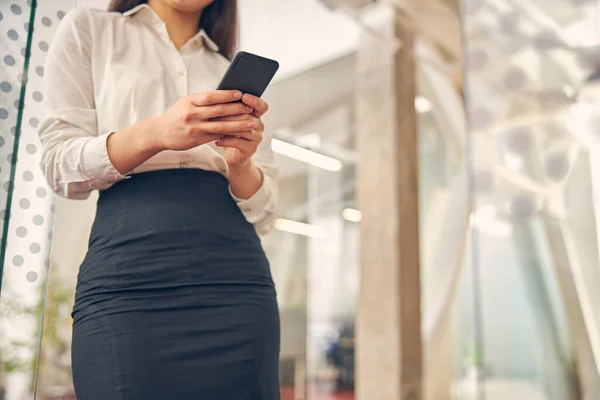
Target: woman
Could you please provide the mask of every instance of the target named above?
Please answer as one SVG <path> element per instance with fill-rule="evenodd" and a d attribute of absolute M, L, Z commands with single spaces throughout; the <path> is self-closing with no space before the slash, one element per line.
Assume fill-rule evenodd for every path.
<path fill-rule="evenodd" d="M 278 192 L 269 138 L 261 139 L 265 128 L 261 120 L 268 107 L 264 100 L 236 91 L 214 91 L 234 51 L 236 32 L 236 0 L 113 0 L 109 12 L 79 8 L 68 14 L 57 32 L 47 59 L 45 87 L 46 115 L 38 131 L 43 145 L 42 168 L 52 188 L 61 196 L 85 200 L 94 189 L 100 191 L 88 252 L 79 270 L 73 317 L 72 367 L 77 400 L 149 400 L 153 399 L 226 400 L 278 400 L 279 321 L 275 291 L 268 263 L 257 235 L 270 231 Z"/>

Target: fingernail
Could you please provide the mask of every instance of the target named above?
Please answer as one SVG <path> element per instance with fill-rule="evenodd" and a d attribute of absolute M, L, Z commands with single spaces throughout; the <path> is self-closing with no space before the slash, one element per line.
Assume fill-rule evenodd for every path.
<path fill-rule="evenodd" d="M 221 142 L 220 140 L 217 140 L 216 143 L 217 146 L 219 146 Z"/>
<path fill-rule="evenodd" d="M 252 110 L 252 108 L 248 106 L 246 106 L 246 110 L 247 112 L 251 112 Z"/>
<path fill-rule="evenodd" d="M 238 91 L 237 90 L 234 94 L 234 98 L 239 99 L 242 97 L 242 93 Z"/>
<path fill-rule="evenodd" d="M 255 122 L 253 121 L 249 121 L 247 124 L 247 126 L 251 128 L 255 126 Z"/>

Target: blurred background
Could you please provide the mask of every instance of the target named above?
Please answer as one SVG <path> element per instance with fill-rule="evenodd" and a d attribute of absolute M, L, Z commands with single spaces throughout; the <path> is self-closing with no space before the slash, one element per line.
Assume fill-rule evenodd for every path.
<path fill-rule="evenodd" d="M 600 0 L 240 0 L 240 48 L 279 60 L 281 69 L 265 96 L 271 107 L 266 121 L 275 138 L 272 144 L 281 174 L 281 202 L 275 230 L 263 239 L 278 291 L 282 323 L 281 383 L 282 400 L 600 400 L 600 275 L 598 191 L 600 187 Z M 71 310 L 78 267 L 85 253 L 96 200 L 72 201 L 53 196 L 38 168 L 40 143 L 36 131 L 41 115 L 45 55 L 63 16 L 75 7 L 107 8 L 106 0 L 1 0 L 0 5 L 0 209 L 0 400 L 75 400 L 70 373 Z"/>

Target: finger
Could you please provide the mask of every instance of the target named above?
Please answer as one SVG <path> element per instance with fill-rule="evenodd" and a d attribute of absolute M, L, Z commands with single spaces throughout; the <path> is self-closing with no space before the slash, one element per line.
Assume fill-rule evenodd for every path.
<path fill-rule="evenodd" d="M 269 106 L 267 102 L 260 98 L 249 94 L 244 94 L 242 98 L 242 102 L 254 109 L 254 115 L 259 118 L 263 116 L 268 110 Z"/>
<path fill-rule="evenodd" d="M 239 132 L 239 134 L 232 134 L 228 136 L 234 136 L 242 138 L 249 141 L 261 143 L 262 139 L 263 133 L 264 128 L 260 119 L 253 116 L 250 116 L 249 120 L 254 120 L 256 123 L 256 127 L 253 129 Z M 222 118 L 228 118 L 227 116 Z"/>
<path fill-rule="evenodd" d="M 231 115 L 212 119 L 215 121 L 245 121 L 250 120 L 256 118 L 251 114 L 241 114 L 237 115 Z"/>
<path fill-rule="evenodd" d="M 225 148 L 234 148 L 240 151 L 244 154 L 249 156 L 255 153 L 257 146 L 252 142 L 236 137 L 228 137 L 218 140 L 216 143 L 217 146 Z"/>
<path fill-rule="evenodd" d="M 250 132 L 246 131 L 239 131 L 241 132 L 236 132 L 227 134 L 223 134 L 219 135 L 221 139 L 228 138 L 237 138 L 250 142 L 254 141 L 253 138 L 254 135 Z"/>
<path fill-rule="evenodd" d="M 245 114 L 249 115 L 253 110 L 252 108 L 240 102 L 241 103 L 229 103 L 198 107 L 193 111 L 197 119 L 206 120 L 227 116 Z"/>
<path fill-rule="evenodd" d="M 261 135 L 260 135 L 253 130 L 251 131 L 244 131 L 228 135 L 228 137 L 236 137 L 241 138 L 247 141 L 254 142 L 261 141 Z"/>
<path fill-rule="evenodd" d="M 228 135 L 228 136 L 240 133 L 241 132 L 246 132 L 250 131 L 256 127 L 256 122 L 253 120 L 249 120 L 247 121 L 215 121 L 203 122 L 197 125 L 194 131 L 198 133 L 208 133 L 220 135 Z"/>
<path fill-rule="evenodd" d="M 226 136 L 222 135 L 215 134 L 206 133 L 203 135 L 203 139 L 208 139 L 202 141 L 206 143 L 208 142 L 212 142 L 217 141 L 225 137 Z"/>
<path fill-rule="evenodd" d="M 230 90 L 214 90 L 197 94 L 193 94 L 188 96 L 189 99 L 192 104 L 198 107 L 206 106 L 223 103 L 227 103 L 240 100 L 242 98 L 242 94 L 240 91 Z"/>
<path fill-rule="evenodd" d="M 264 130 L 264 124 L 261 119 L 256 117 L 252 114 L 246 114 L 244 115 L 238 115 L 222 117 L 214 119 L 216 121 L 241 121 L 252 120 L 256 121 L 256 126 L 253 130 L 262 137 Z"/>

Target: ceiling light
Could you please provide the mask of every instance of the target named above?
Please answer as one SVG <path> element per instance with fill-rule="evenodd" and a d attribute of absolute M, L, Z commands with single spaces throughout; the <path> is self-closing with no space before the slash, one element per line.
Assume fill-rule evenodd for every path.
<path fill-rule="evenodd" d="M 358 210 L 350 208 L 345 208 L 342 213 L 345 220 L 352 222 L 360 222 L 362 218 L 362 213 Z"/>
<path fill-rule="evenodd" d="M 276 220 L 274 225 L 275 229 L 286 232 L 310 237 L 318 238 L 322 238 L 326 236 L 326 229 L 322 227 L 291 220 L 280 218 Z"/>
<path fill-rule="evenodd" d="M 276 153 L 301 161 L 319 168 L 334 172 L 337 172 L 341 170 L 343 165 L 340 160 L 300 147 L 278 139 L 272 139 L 272 150 Z"/>
<path fill-rule="evenodd" d="M 430 100 L 423 96 L 420 95 L 415 98 L 415 108 L 418 113 L 426 113 L 432 110 L 433 106 Z"/>

